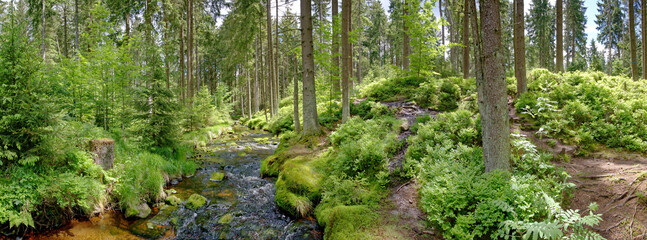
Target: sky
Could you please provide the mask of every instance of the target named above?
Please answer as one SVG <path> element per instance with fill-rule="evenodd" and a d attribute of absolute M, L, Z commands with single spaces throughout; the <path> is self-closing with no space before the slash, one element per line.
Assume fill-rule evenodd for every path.
<path fill-rule="evenodd" d="M 598 32 L 596 29 L 595 19 L 595 15 L 598 13 L 597 8 L 597 0 L 584 0 L 584 5 L 586 8 L 585 17 L 586 15 L 587 21 L 585 31 L 587 35 L 587 44 L 590 43 L 591 39 L 597 39 Z M 291 2 L 286 5 L 284 0 L 279 0 L 279 15 L 281 16 L 285 14 L 287 8 L 290 8 L 290 11 L 298 15 L 300 13 L 299 0 L 290 0 Z M 390 0 L 379 0 L 382 4 L 382 6 L 387 14 L 388 16 L 388 12 L 389 4 Z M 525 0 L 524 3 L 525 4 L 524 9 L 527 17 L 530 9 L 530 0 Z M 554 6 L 555 4 L 555 0 L 549 0 L 550 4 Z M 598 49 L 603 49 L 604 47 L 598 43 Z M 272 10 L 272 16 L 276 15 L 275 10 Z M 438 9 L 436 8 L 434 12 L 438 16 Z M 276 0 L 271 2 L 273 7 Z M 342 0 L 337 0 L 341 3 Z M 222 13 L 225 13 L 229 11 L 226 11 Z"/>

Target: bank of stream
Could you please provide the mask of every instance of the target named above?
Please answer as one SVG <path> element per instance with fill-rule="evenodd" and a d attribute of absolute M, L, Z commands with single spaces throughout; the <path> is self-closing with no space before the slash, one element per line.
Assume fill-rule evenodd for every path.
<path fill-rule="evenodd" d="M 161 204 L 153 208 L 153 214 L 147 218 L 136 220 L 125 219 L 120 212 L 107 212 L 91 219 L 74 220 L 65 227 L 33 237 L 39 239 L 138 239 L 143 238 L 162 239 L 321 239 L 321 231 L 314 219 L 294 219 L 281 212 L 274 201 L 275 190 L 274 179 L 265 179 L 260 177 L 261 161 L 272 154 L 278 145 L 278 140 L 267 133 L 254 131 L 241 127 L 233 127 L 231 131 L 226 132 L 195 154 L 196 160 L 203 163 L 193 176 L 182 179 L 173 179 L 166 192 L 185 201 L 193 194 L 203 195 L 208 202 L 203 206 L 193 210 L 182 204 L 175 206 Z"/>

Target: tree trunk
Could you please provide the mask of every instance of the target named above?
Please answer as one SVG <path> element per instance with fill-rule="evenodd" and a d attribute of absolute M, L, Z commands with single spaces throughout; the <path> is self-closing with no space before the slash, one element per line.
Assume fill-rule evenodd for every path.
<path fill-rule="evenodd" d="M 445 26 L 443 23 L 441 26 L 441 43 L 444 47 L 445 43 Z M 442 0 L 439 0 L 439 10 L 440 18 L 443 19 L 443 15 Z M 442 55 L 442 59 L 445 60 L 445 50 L 443 50 Z"/>
<path fill-rule="evenodd" d="M 464 3 L 463 10 L 463 17 L 464 15 L 463 24 L 463 78 L 468 80 L 469 76 L 469 22 L 469 11 L 470 5 L 469 0 L 465 0 Z"/>
<path fill-rule="evenodd" d="M 187 12 L 187 71 L 186 69 L 187 75 L 187 98 L 189 98 L 189 103 L 192 104 L 193 92 L 193 67 L 193 20 L 192 22 L 193 14 L 193 0 L 187 0 L 187 7 L 188 11 Z"/>
<path fill-rule="evenodd" d="M 630 48 L 631 63 L 632 77 L 635 82 L 639 79 L 638 67 L 637 63 L 636 50 L 637 52 L 635 27 L 634 16 L 634 0 L 629 0 L 629 22 L 630 44 Z M 646 0 L 641 0 L 644 1 Z M 643 48 L 645 47 L 644 45 Z"/>
<path fill-rule="evenodd" d="M 404 0 L 403 10 L 403 52 L 402 67 L 404 71 L 408 71 L 409 69 L 409 36 L 407 32 L 408 30 L 408 25 L 406 20 L 408 13 L 408 5 L 407 0 Z"/>
<path fill-rule="evenodd" d="M 504 70 L 504 65 L 502 41 L 502 34 L 500 12 L 500 4 L 499 0 L 485 0 L 481 2 L 480 9 L 483 36 L 482 43 L 482 55 L 480 56 L 484 65 L 482 69 L 483 78 L 483 82 L 477 83 L 479 96 L 479 111 L 481 115 L 483 142 L 483 153 L 484 157 L 485 171 L 488 172 L 498 169 L 505 170 L 510 170 L 510 148 L 510 133 L 508 113 L 506 82 Z"/>
<path fill-rule="evenodd" d="M 179 57 L 180 81 L 180 94 L 182 102 L 184 103 L 185 97 L 185 90 L 186 86 L 185 79 L 185 71 L 184 66 L 185 62 L 184 57 L 185 54 L 184 49 L 184 38 L 183 34 L 184 30 L 182 24 L 180 24 L 179 35 L 179 41 L 180 47 L 179 52 L 180 50 Z"/>
<path fill-rule="evenodd" d="M 78 0 L 75 0 L 75 42 L 74 49 L 76 53 L 77 53 L 79 46 L 78 39 L 79 35 L 78 22 Z"/>
<path fill-rule="evenodd" d="M 514 0 L 515 7 L 514 14 L 514 40 L 515 68 L 515 74 L 517 81 L 517 97 L 522 96 L 520 95 L 527 91 L 526 71 L 525 54 L 525 36 L 524 0 Z"/>
<path fill-rule="evenodd" d="M 556 72 L 564 72 L 563 53 L 563 0 L 557 0 L 556 3 L 556 59 Z"/>
<path fill-rule="evenodd" d="M 268 51 L 267 59 L 266 59 L 268 71 L 268 80 L 267 78 L 270 95 L 269 93 L 270 105 L 270 113 L 273 117 L 275 112 L 274 106 L 275 108 L 275 97 L 274 92 L 275 94 L 274 77 L 274 64 L 273 49 L 274 47 L 272 43 L 272 30 L 271 23 L 272 25 L 271 6 L 271 0 L 267 0 L 266 6 L 267 16 L 267 29 Z"/>
<path fill-rule="evenodd" d="M 68 23 L 67 16 L 67 3 L 65 3 L 63 7 L 63 17 L 64 39 L 64 56 L 67 58 L 69 58 L 68 43 L 68 30 L 67 21 Z"/>
<path fill-rule="evenodd" d="M 342 0 L 342 28 L 341 32 L 342 52 L 342 122 L 345 123 L 349 119 L 350 115 L 349 90 L 350 82 L 350 78 L 352 70 L 352 49 L 351 49 L 349 36 L 351 21 L 350 22 L 352 8 L 352 4 L 351 0 Z"/>
<path fill-rule="evenodd" d="M 45 26 L 45 0 L 41 0 L 42 2 L 42 14 L 41 18 L 42 36 L 42 60 L 45 61 L 46 55 L 46 50 L 45 37 L 46 33 Z"/>
<path fill-rule="evenodd" d="M 279 18 L 278 6 L 279 4 L 278 0 L 275 0 L 276 5 L 275 7 L 276 11 L 275 34 L 275 46 L 274 59 L 275 63 L 274 65 L 275 69 L 274 73 L 275 72 L 274 76 L 275 76 L 274 82 L 275 86 L 274 91 L 275 89 L 275 95 L 274 93 L 275 98 L 274 105 L 275 103 L 274 111 L 276 112 L 273 114 L 278 114 L 279 109 L 280 97 L 279 71 L 279 43 L 278 38 L 279 32 L 278 28 Z"/>
<path fill-rule="evenodd" d="M 340 80 L 339 73 L 340 69 L 339 67 L 340 63 L 339 48 L 339 30 L 341 29 L 335 27 L 338 23 L 338 9 L 339 7 L 338 0 L 332 0 L 332 17 L 333 21 L 332 42 L 333 44 L 331 57 L 332 55 L 333 68 L 332 66 L 333 73 L 331 74 L 332 84 L 332 89 L 335 95 L 338 96 L 337 94 L 340 92 Z"/>
<path fill-rule="evenodd" d="M 301 0 L 300 4 L 301 8 L 301 37 L 303 69 L 303 136 L 311 136 L 320 134 L 320 128 L 318 120 L 316 98 L 314 72 L 314 55 L 313 42 L 312 27 L 311 4 L 311 0 Z"/>
<path fill-rule="evenodd" d="M 642 38 L 642 71 L 643 69 L 642 79 L 647 79 L 647 3 L 646 5 L 647 0 L 641 0 L 641 12 L 642 10 L 641 18 L 641 22 L 642 32 L 641 30 Z"/>
<path fill-rule="evenodd" d="M 259 97 L 258 72 L 259 51 L 258 50 L 258 34 L 256 35 L 255 44 L 255 73 L 254 84 L 253 93 L 254 97 L 253 112 L 255 113 L 259 111 Z"/>
<path fill-rule="evenodd" d="M 608 43 L 608 59 L 607 66 L 608 74 L 611 75 L 612 73 L 612 45 L 611 36 L 609 36 Z M 610 16 L 610 7 L 608 3 L 606 6 L 607 15 L 606 13 L 607 19 L 607 24 L 608 24 L 612 21 L 608 19 Z"/>
<path fill-rule="evenodd" d="M 294 74 L 293 79 L 293 88 L 293 108 L 294 116 L 295 132 L 299 132 L 300 130 L 300 126 L 299 111 L 298 107 L 299 99 L 298 95 L 299 91 L 298 86 L 298 80 L 296 76 L 296 74 Z M 294 56 L 294 58 L 293 62 L 296 62 L 296 56 Z M 295 73 L 297 69 L 295 66 Z"/>

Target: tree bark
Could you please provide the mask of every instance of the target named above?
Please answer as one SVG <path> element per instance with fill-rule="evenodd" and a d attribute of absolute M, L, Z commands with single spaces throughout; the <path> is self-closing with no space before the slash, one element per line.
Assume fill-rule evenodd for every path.
<path fill-rule="evenodd" d="M 276 12 L 275 33 L 275 48 L 274 57 L 275 65 L 274 63 L 275 71 L 274 70 L 275 74 L 274 73 L 275 79 L 274 78 L 275 89 L 274 87 L 275 92 L 274 97 L 275 95 L 275 102 L 274 100 L 275 108 L 274 106 L 275 113 L 273 114 L 278 114 L 280 99 L 280 92 L 279 73 L 280 75 L 279 68 L 279 54 L 280 56 L 279 47 L 279 42 L 278 38 L 279 32 L 278 28 L 279 18 L 278 6 L 279 4 L 278 0 L 275 0 L 276 5 L 275 8 Z"/>
<path fill-rule="evenodd" d="M 41 0 L 42 2 L 42 14 L 41 18 L 42 36 L 42 60 L 45 61 L 46 55 L 46 50 L 45 37 L 46 33 L 45 26 L 45 0 Z"/>
<path fill-rule="evenodd" d="M 403 52 L 402 67 L 404 71 L 408 71 L 409 69 L 409 47 L 409 36 L 407 32 L 408 30 L 408 25 L 406 20 L 408 13 L 408 5 L 407 0 L 404 0 L 403 11 Z"/>
<path fill-rule="evenodd" d="M 274 116 L 275 110 L 275 98 L 274 74 L 275 76 L 274 69 L 274 64 L 273 49 L 274 47 L 272 43 L 272 29 L 271 24 L 272 26 L 271 5 L 271 0 L 267 0 L 267 4 L 266 8 L 267 14 L 267 27 L 268 53 L 266 63 L 267 61 L 268 73 L 269 89 L 270 95 L 269 93 L 270 103 L 270 110 L 271 116 Z"/>
<path fill-rule="evenodd" d="M 194 95 L 193 90 L 193 75 L 192 77 L 193 69 L 193 20 L 192 22 L 193 14 L 193 0 L 187 0 L 187 46 L 187 76 L 186 74 L 187 80 L 187 98 L 189 98 L 189 102 L 192 103 L 192 99 Z"/>
<path fill-rule="evenodd" d="M 513 40 L 515 59 L 515 76 L 517 80 L 517 97 L 522 96 L 520 95 L 527 91 L 526 71 L 525 54 L 525 36 L 524 0 L 514 0 L 515 7 L 514 14 L 514 42 Z"/>
<path fill-rule="evenodd" d="M 444 47 L 445 43 L 445 26 L 443 23 L 441 26 L 441 43 Z M 439 0 L 439 10 L 440 18 L 443 19 L 443 15 L 442 0 Z M 445 52 L 443 49 L 442 55 L 442 59 L 445 60 Z"/>
<path fill-rule="evenodd" d="M 77 53 L 79 46 L 78 39 L 79 35 L 78 24 L 78 0 L 75 0 L 75 44 L 74 49 L 76 54 Z"/>
<path fill-rule="evenodd" d="M 563 51 L 563 0 L 556 0 L 556 56 L 556 72 L 564 72 Z"/>
<path fill-rule="evenodd" d="M 480 56 L 484 65 L 482 69 L 483 78 L 483 82 L 477 83 L 479 96 L 479 111 L 481 115 L 483 142 L 483 148 L 485 171 L 488 172 L 498 169 L 510 171 L 510 161 L 509 157 L 510 153 L 510 134 L 508 112 L 506 82 L 504 70 L 504 65 L 502 41 L 502 34 L 500 12 L 500 4 L 499 0 L 483 0 L 480 6 L 480 12 L 482 23 L 482 31 L 483 35 L 482 44 L 482 55 Z"/>
<path fill-rule="evenodd" d="M 293 105 L 294 119 L 295 129 L 294 127 L 295 132 L 299 132 L 300 130 L 300 126 L 299 111 L 298 107 L 299 99 L 298 95 L 299 91 L 298 86 L 298 80 L 296 76 L 296 74 L 294 74 L 293 79 L 293 88 Z M 293 62 L 296 62 L 296 56 L 294 56 L 294 58 Z M 295 73 L 297 69 L 295 66 Z"/>
<path fill-rule="evenodd" d="M 256 35 L 255 44 L 255 73 L 254 84 L 253 93 L 254 97 L 253 112 L 255 113 L 259 111 L 259 93 L 258 76 L 259 78 L 258 71 L 259 52 L 258 49 L 258 34 Z"/>
<path fill-rule="evenodd" d="M 352 8 L 352 4 L 351 0 L 342 0 L 342 28 L 341 32 L 342 52 L 342 56 L 343 60 L 342 65 L 342 122 L 344 123 L 349 119 L 350 115 L 349 90 L 350 84 L 350 78 L 352 70 L 352 49 L 351 49 L 349 36 L 351 21 L 350 22 Z"/>
<path fill-rule="evenodd" d="M 642 30 L 641 32 L 643 36 L 642 37 L 642 68 L 643 72 L 642 75 L 642 79 L 647 79 L 647 0 L 640 0 L 641 2 L 641 24 Z"/>
<path fill-rule="evenodd" d="M 184 49 L 184 38 L 183 33 L 184 31 L 182 23 L 181 25 L 180 23 L 179 36 L 180 47 L 179 52 L 179 59 L 180 79 L 180 94 L 183 104 L 186 97 L 185 92 L 186 85 L 185 78 L 185 70 L 184 66 L 185 62 L 184 57 L 185 54 Z"/>
<path fill-rule="evenodd" d="M 632 77 L 635 82 L 639 79 L 638 67 L 637 63 L 636 50 L 637 52 L 636 40 L 635 25 L 634 18 L 635 20 L 634 13 L 634 0 L 629 0 L 629 22 L 630 44 L 630 48 L 631 63 Z M 646 0 L 642 0 L 640 1 L 644 1 Z M 645 47 L 644 45 L 643 48 Z"/>
<path fill-rule="evenodd" d="M 313 42 L 312 27 L 311 4 L 311 0 L 301 0 L 300 4 L 301 10 L 301 37 L 303 69 L 303 136 L 311 136 L 320 134 L 320 128 L 318 120 L 316 98 L 314 72 L 314 55 Z"/>
<path fill-rule="evenodd" d="M 64 3 L 63 10 L 63 17 L 64 39 L 64 54 L 65 58 L 69 58 L 68 43 L 68 28 L 67 21 L 68 23 L 67 16 L 67 3 Z"/>
<path fill-rule="evenodd" d="M 469 22 L 469 16 L 470 0 L 466 0 L 464 1 L 463 12 L 463 51 L 463 78 L 468 80 L 469 76 Z"/>
<path fill-rule="evenodd" d="M 332 17 L 333 21 L 332 28 L 332 44 L 333 42 L 332 51 L 332 55 L 331 53 L 333 64 L 333 69 L 332 67 L 333 72 L 331 75 L 332 85 L 332 89 L 335 95 L 339 94 L 340 90 L 340 80 L 339 73 L 340 69 L 339 42 L 339 30 L 341 29 L 335 27 L 338 23 L 338 9 L 339 7 L 338 0 L 332 0 Z"/>

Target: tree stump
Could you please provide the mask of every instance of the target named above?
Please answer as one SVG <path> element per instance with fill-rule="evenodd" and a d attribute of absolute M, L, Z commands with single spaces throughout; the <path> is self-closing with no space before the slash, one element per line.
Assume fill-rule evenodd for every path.
<path fill-rule="evenodd" d="M 109 169 L 113 168 L 114 162 L 114 151 L 115 143 L 113 139 L 98 139 L 90 141 L 90 149 L 93 154 L 94 163 L 100 166 L 105 170 L 109 170 Z"/>

